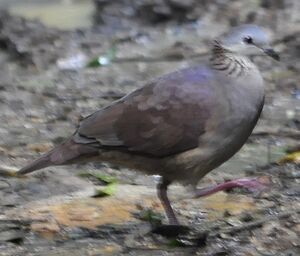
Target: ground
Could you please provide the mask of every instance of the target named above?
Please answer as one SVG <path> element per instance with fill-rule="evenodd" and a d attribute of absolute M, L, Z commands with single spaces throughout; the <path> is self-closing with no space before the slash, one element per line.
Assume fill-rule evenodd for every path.
<path fill-rule="evenodd" d="M 300 26 L 297 14 L 300 9 L 297 1 L 233 1 L 222 1 L 186 1 L 185 4 L 173 0 L 169 1 L 135 1 L 129 6 L 123 1 L 95 1 L 98 10 L 94 16 L 94 26 L 75 30 L 51 28 L 40 23 L 9 15 L 4 11 L 0 13 L 0 59 L 1 65 L 0 78 L 0 255 L 199 255 L 300 255 L 300 190 L 299 145 L 300 131 L 299 44 Z M 176 230 L 167 232 L 157 223 L 166 221 L 155 191 L 156 178 L 125 169 L 100 163 L 48 168 L 21 179 L 9 176 L 10 171 L 14 171 L 72 134 L 80 119 L 140 86 L 145 81 L 165 73 L 209 59 L 210 41 L 224 32 L 232 25 L 253 22 L 267 27 L 274 38 L 273 45 L 281 53 L 281 62 L 258 57 L 253 60 L 259 65 L 266 83 L 267 98 L 261 119 L 247 143 L 237 155 L 199 182 L 199 188 L 234 178 L 249 176 L 262 177 L 269 181 L 268 188 L 260 193 L 251 192 L 239 189 L 219 193 L 203 199 L 191 199 L 191 193 L 179 184 L 172 185 L 170 191 L 172 202 L 180 220 L 189 230 L 171 238 Z M 288 152 L 295 152 L 286 158 Z"/>

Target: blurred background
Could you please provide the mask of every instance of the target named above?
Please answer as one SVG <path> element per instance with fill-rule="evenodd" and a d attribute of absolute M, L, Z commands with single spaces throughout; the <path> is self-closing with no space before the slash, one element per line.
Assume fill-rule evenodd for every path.
<path fill-rule="evenodd" d="M 211 41 L 235 25 L 253 23 L 265 27 L 273 38 L 273 46 L 281 54 L 281 63 L 267 58 L 255 57 L 254 61 L 259 65 L 266 83 L 267 93 L 266 103 L 259 124 L 245 146 L 236 156 L 206 177 L 199 186 L 243 176 L 268 174 L 273 180 L 273 190 L 263 198 L 254 198 L 248 194 L 241 198 L 223 194 L 211 201 L 177 202 L 174 207 L 180 208 L 179 215 L 189 223 L 205 222 L 208 226 L 217 221 L 223 222 L 226 210 L 232 217 L 229 221 L 230 225 L 240 224 L 240 214 L 251 210 L 259 215 L 271 209 L 275 212 L 285 209 L 300 208 L 299 198 L 300 126 L 300 36 L 300 0 L 114 0 L 0 0 L 0 175 L 4 176 L 61 142 L 73 132 L 80 119 L 141 86 L 143 82 L 171 71 L 209 59 Z M 22 223 L 4 235 L 0 226 L 0 249 L 8 256 L 32 251 L 32 245 L 40 250 L 37 255 L 51 255 L 43 253 L 56 243 L 51 239 L 46 242 L 38 234 L 54 236 L 58 241 L 64 231 L 67 237 L 84 237 L 82 243 L 86 246 L 86 239 L 95 247 L 105 256 L 107 243 L 113 245 L 111 251 L 119 253 L 125 245 L 117 246 L 114 239 L 94 240 L 78 227 L 95 228 L 102 224 L 136 222 L 135 217 L 126 215 L 112 216 L 109 212 L 104 219 L 101 209 L 123 212 L 115 206 L 121 202 L 119 197 L 112 195 L 114 201 L 108 206 L 94 199 L 79 200 L 89 197 L 96 187 L 105 183 L 98 174 L 116 177 L 120 190 L 132 200 L 121 206 L 135 212 L 134 202 L 143 202 L 139 195 L 148 195 L 150 202 L 145 204 L 159 209 L 155 203 L 154 178 L 100 163 L 85 165 L 51 168 L 23 180 L 6 177 L 0 180 L 0 218 L 5 219 L 15 218 L 31 220 L 30 228 L 24 233 Z M 204 253 L 217 253 L 220 247 L 227 255 L 298 255 L 300 227 L 299 221 L 287 228 L 285 223 L 272 223 L 257 231 L 245 235 L 245 243 L 223 239 L 217 248 L 213 242 L 198 250 Z M 64 245 L 58 248 L 65 253 L 60 255 L 87 255 L 88 250 L 67 239 Z M 63 204 L 78 192 L 82 191 L 78 200 L 69 205 Z M 272 235 L 275 229 L 283 231 L 277 237 Z M 183 194 L 177 185 L 174 195 Z M 21 247 L 10 241 L 21 241 Z M 30 241 L 24 239 L 25 235 L 31 237 Z M 45 222 L 32 221 L 41 218 Z M 36 208 L 36 213 L 27 209 Z M 89 178 L 82 178 L 86 172 Z M 47 207 L 51 198 L 51 208 Z M 124 234 L 132 232 L 125 229 Z"/>

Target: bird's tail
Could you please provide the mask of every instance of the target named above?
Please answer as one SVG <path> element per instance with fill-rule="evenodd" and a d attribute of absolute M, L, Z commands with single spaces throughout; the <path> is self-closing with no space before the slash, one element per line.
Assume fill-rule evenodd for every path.
<path fill-rule="evenodd" d="M 58 165 L 64 165 L 79 162 L 84 159 L 97 156 L 98 152 L 97 148 L 88 145 L 76 143 L 70 137 L 70 139 L 54 148 L 26 166 L 20 169 L 17 173 L 19 175 L 23 175 L 49 166 Z"/>

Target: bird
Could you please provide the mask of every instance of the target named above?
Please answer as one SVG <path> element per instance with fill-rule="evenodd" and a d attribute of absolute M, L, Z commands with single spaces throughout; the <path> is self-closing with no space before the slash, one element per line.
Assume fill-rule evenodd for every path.
<path fill-rule="evenodd" d="M 137 89 L 120 99 L 86 117 L 80 121 L 73 135 L 62 143 L 18 171 L 18 175 L 23 175 L 50 166 L 67 165 L 77 163 L 83 163 L 95 161 L 108 163 L 137 170 L 149 175 L 159 175 L 161 179 L 157 186 L 157 194 L 164 209 L 170 225 L 179 225 L 179 222 L 168 197 L 167 190 L 170 183 L 177 182 L 191 186 L 195 189 L 195 197 L 199 197 L 232 187 L 254 188 L 263 184 L 258 179 L 250 178 L 237 179 L 202 189 L 197 189 L 197 184 L 205 175 L 225 162 L 230 158 L 244 145 L 259 119 L 264 103 L 265 92 L 264 83 L 259 70 L 252 60 L 253 55 L 269 56 L 278 61 L 280 56 L 270 47 L 270 39 L 265 29 L 253 24 L 245 24 L 233 28 L 227 33 L 212 42 L 210 55 L 207 61 L 154 78 Z"/>

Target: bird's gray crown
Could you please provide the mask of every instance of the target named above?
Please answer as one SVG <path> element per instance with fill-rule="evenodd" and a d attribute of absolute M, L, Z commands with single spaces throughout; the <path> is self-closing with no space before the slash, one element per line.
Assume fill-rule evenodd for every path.
<path fill-rule="evenodd" d="M 226 35 L 221 40 L 222 45 L 225 47 L 230 47 L 235 46 L 241 44 L 247 45 L 247 44 L 251 45 L 252 44 L 260 46 L 269 45 L 270 41 L 269 35 L 268 34 L 265 30 L 260 27 L 256 25 L 249 24 L 245 24 L 234 28 Z"/>
<path fill-rule="evenodd" d="M 257 69 L 255 65 L 250 60 L 247 56 L 256 55 L 268 55 L 277 60 L 279 60 L 278 54 L 271 48 L 269 44 L 270 40 L 267 32 L 263 29 L 255 25 L 247 24 L 234 28 L 227 34 L 220 39 L 215 41 L 212 53 L 211 62 L 211 66 L 215 69 L 232 76 L 239 76 L 246 73 L 246 71 Z"/>
<path fill-rule="evenodd" d="M 223 39 L 218 40 L 219 45 L 226 51 L 235 54 L 244 56 L 257 55 L 268 55 L 274 59 L 279 60 L 279 56 L 270 46 L 270 39 L 268 33 L 262 28 L 256 25 L 246 24 L 232 29 L 229 33 L 222 38 Z"/>

